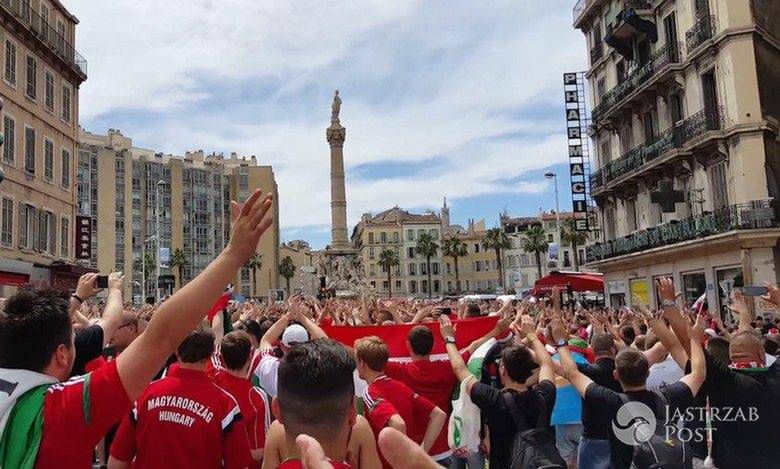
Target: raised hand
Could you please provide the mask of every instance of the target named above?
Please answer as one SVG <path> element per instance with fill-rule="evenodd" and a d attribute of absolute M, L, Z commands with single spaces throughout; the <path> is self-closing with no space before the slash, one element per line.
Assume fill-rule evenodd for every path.
<path fill-rule="evenodd" d="M 237 218 L 233 224 L 231 238 L 229 244 L 229 248 L 242 262 L 249 258 L 255 250 L 262 234 L 271 226 L 273 220 L 271 216 L 266 216 L 270 210 L 272 203 L 272 196 L 268 195 L 261 199 L 262 192 L 258 189 L 250 196 L 244 204 L 240 206 L 240 211 L 237 210 L 238 206 L 233 210 L 238 212 Z"/>
<path fill-rule="evenodd" d="M 765 281 L 765 285 L 767 289 L 767 294 L 763 295 L 761 298 L 768 302 L 780 307 L 780 288 L 776 285 L 771 284 Z"/>
<path fill-rule="evenodd" d="M 108 290 L 117 290 L 121 292 L 123 288 L 124 282 L 124 274 L 120 272 L 113 272 L 108 275 Z"/>
<path fill-rule="evenodd" d="M 740 317 L 741 320 L 744 317 L 749 317 L 749 311 L 747 303 L 741 291 L 737 290 L 733 290 L 731 298 L 732 302 L 728 306 L 729 309 Z"/>
<path fill-rule="evenodd" d="M 700 344 L 704 335 L 705 323 L 704 319 L 702 315 L 698 315 L 695 322 L 693 326 L 689 327 L 688 332 L 690 339 L 697 341 Z"/>
<path fill-rule="evenodd" d="M 676 293 L 673 280 L 670 278 L 661 278 L 656 281 L 656 287 L 658 291 L 659 295 L 663 300 L 676 301 L 679 293 Z"/>
<path fill-rule="evenodd" d="M 455 330 L 450 320 L 446 315 L 442 315 L 439 320 L 440 322 L 440 333 L 443 338 L 450 337 L 455 337 Z"/>
<path fill-rule="evenodd" d="M 90 298 L 102 290 L 95 286 L 97 278 L 99 274 L 95 273 L 86 273 L 80 277 L 77 286 L 75 295 L 76 294 L 83 302 Z"/>
<path fill-rule="evenodd" d="M 536 330 L 536 326 L 532 318 L 527 315 L 523 315 L 521 319 L 520 326 L 520 330 L 525 337 L 530 334 L 534 334 Z"/>

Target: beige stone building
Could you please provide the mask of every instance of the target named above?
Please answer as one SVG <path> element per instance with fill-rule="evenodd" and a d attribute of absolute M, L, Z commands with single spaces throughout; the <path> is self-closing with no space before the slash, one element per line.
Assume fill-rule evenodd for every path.
<path fill-rule="evenodd" d="M 256 157 L 242 158 L 234 153 L 227 157 L 220 155 L 205 155 L 202 151 L 188 152 L 183 156 L 166 155 L 145 149 L 133 147 L 132 140 L 111 128 L 105 136 L 81 131 L 78 155 L 78 214 L 92 217 L 92 254 L 88 264 L 101 272 L 124 271 L 127 278 L 127 292 L 137 303 L 154 292 L 156 268 L 144 277 L 140 260 L 145 253 L 154 258 L 158 247 L 174 252 L 181 249 L 188 260 L 179 277 L 178 269 L 167 267 L 160 268 L 160 275 L 173 275 L 179 284 L 188 282 L 208 265 L 227 243 L 230 235 L 229 202 L 233 199 L 243 201 L 257 188 L 274 194 L 273 216 L 274 224 L 258 245 L 257 251 L 262 255 L 263 265 L 258 274 L 258 296 L 265 296 L 269 290 L 278 288 L 279 239 L 278 192 L 272 167 L 258 165 Z M 254 296 L 251 270 L 243 267 L 235 281 L 236 291 L 246 296 Z"/>
<path fill-rule="evenodd" d="M 301 280 L 301 273 L 305 270 L 311 273 L 315 273 L 313 265 L 313 254 L 309 244 L 303 240 L 294 240 L 280 244 L 278 257 L 280 262 L 286 257 L 290 256 L 296 268 L 295 274 L 290 281 L 290 290 L 293 295 L 303 291 L 303 286 Z M 281 287 L 286 287 L 286 280 L 283 276 L 279 275 L 278 284 Z"/>
<path fill-rule="evenodd" d="M 466 245 L 467 255 L 458 258 L 458 274 L 456 279 L 455 264 L 454 259 L 449 256 L 444 256 L 445 292 L 451 294 L 457 294 L 457 278 L 459 278 L 462 293 L 473 294 L 495 294 L 499 286 L 499 270 L 495 251 L 484 248 L 482 244 L 486 235 L 485 220 L 474 221 L 470 220 L 466 229 L 452 229 L 448 230 L 447 236 L 456 236 Z"/>
<path fill-rule="evenodd" d="M 353 230 L 352 243 L 358 249 L 367 281 L 381 294 L 388 294 L 390 289 L 387 273 L 378 263 L 381 252 L 388 249 L 395 251 L 399 257 L 400 265 L 394 269 L 391 278 L 393 295 L 411 297 L 427 297 L 429 292 L 428 268 L 426 259 L 414 251 L 420 234 L 429 233 L 441 247 L 442 224 L 440 216 L 432 212 L 413 214 L 396 206 L 377 215 L 365 214 Z M 443 276 L 441 248 L 431 259 L 431 295 L 440 296 L 443 291 Z"/>
<path fill-rule="evenodd" d="M 4 101 L 1 129 L 5 139 L 0 162 L 6 178 L 0 186 L 0 296 L 7 296 L 21 284 L 73 286 L 81 271 L 72 265 L 74 250 L 72 234 L 75 196 L 75 163 L 78 115 L 79 87 L 87 79 L 87 63 L 74 48 L 77 19 L 57 0 L 11 1 L 0 1 L 0 46 L 2 50 L 2 79 L 0 95 Z"/>
<path fill-rule="evenodd" d="M 605 273 L 607 301 L 613 305 L 629 303 L 633 292 L 656 304 L 656 299 L 647 292 L 653 279 L 670 275 L 689 302 L 706 292 L 710 308 L 724 312 L 723 300 L 734 285 L 777 282 L 778 237 L 777 202 L 780 167 L 779 121 L 780 117 L 780 24 L 780 3 L 775 0 L 579 0 L 574 9 L 574 27 L 583 31 L 590 54 L 590 68 L 586 73 L 593 106 L 590 130 L 595 156 L 590 188 L 602 222 L 601 243 L 587 249 L 588 266 Z M 651 193 L 672 203 L 672 212 L 664 212 Z M 669 191 L 668 182 L 677 192 Z"/>

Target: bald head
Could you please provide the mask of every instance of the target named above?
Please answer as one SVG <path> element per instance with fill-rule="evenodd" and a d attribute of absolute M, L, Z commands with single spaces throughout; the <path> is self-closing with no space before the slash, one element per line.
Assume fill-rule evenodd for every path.
<path fill-rule="evenodd" d="M 118 354 L 128 347 L 142 331 L 142 329 L 139 324 L 139 319 L 132 311 L 124 310 L 122 316 L 122 322 L 108 344 L 114 348 L 115 352 Z"/>
<path fill-rule="evenodd" d="M 762 341 L 757 335 L 752 332 L 746 331 L 741 331 L 732 336 L 729 351 L 730 358 L 733 363 L 746 362 L 763 362 L 765 359 L 764 349 Z"/>

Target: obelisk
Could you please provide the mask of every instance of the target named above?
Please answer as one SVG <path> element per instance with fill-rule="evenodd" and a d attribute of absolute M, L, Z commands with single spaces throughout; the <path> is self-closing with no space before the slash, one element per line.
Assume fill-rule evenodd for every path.
<path fill-rule="evenodd" d="M 351 251 L 351 245 L 348 238 L 346 208 L 345 175 L 344 165 L 343 146 L 346 135 L 346 129 L 340 124 L 339 115 L 342 102 L 336 89 L 332 105 L 331 125 L 326 129 L 326 137 L 330 147 L 331 185 L 331 228 L 332 234 L 331 249 L 335 251 Z"/>

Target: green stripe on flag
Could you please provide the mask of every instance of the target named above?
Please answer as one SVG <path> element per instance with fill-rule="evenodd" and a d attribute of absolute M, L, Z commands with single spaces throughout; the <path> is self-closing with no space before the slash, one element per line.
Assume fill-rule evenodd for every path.
<path fill-rule="evenodd" d="M 91 373 L 87 373 L 84 378 L 82 396 L 82 408 L 85 424 L 90 425 L 91 423 L 91 408 L 90 389 Z"/>

